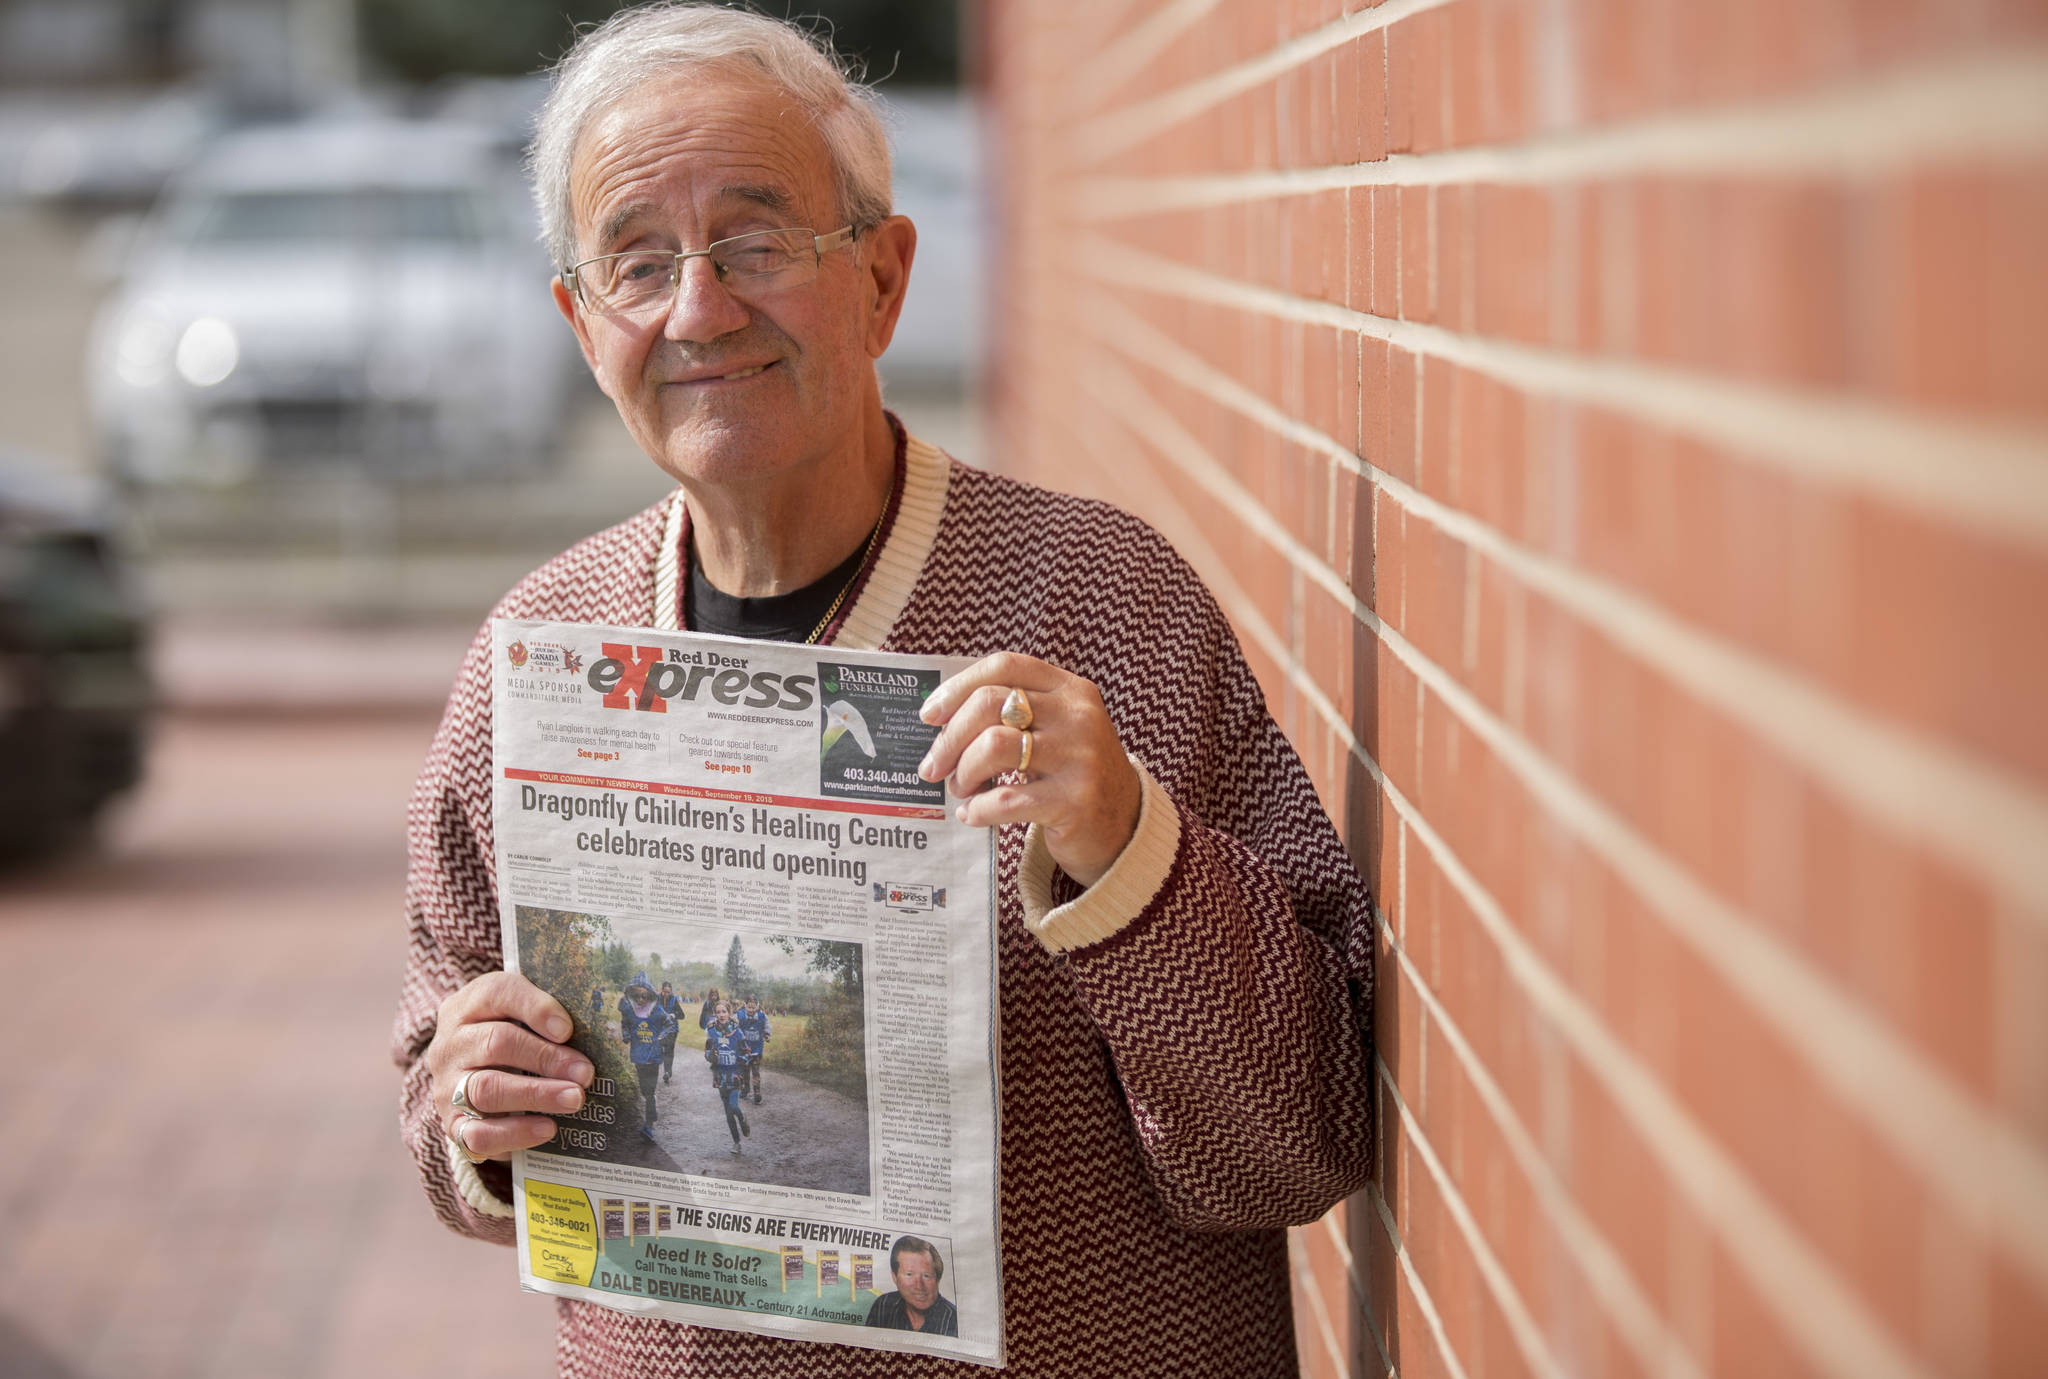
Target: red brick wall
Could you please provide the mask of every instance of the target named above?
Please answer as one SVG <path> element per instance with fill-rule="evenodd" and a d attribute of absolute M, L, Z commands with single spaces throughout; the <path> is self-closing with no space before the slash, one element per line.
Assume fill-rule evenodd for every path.
<path fill-rule="evenodd" d="M 1374 885 L 1380 909 L 1381 1172 L 1372 1190 L 1297 1235 L 1298 1332 L 1307 1373 L 1480 1376 L 2048 1374 L 2048 4 L 1991 0 L 1011 0 L 990 6 L 984 31 L 1003 172 L 994 436 L 1005 468 L 1141 511 L 1199 568 L 1232 616 L 1271 701 Z"/>

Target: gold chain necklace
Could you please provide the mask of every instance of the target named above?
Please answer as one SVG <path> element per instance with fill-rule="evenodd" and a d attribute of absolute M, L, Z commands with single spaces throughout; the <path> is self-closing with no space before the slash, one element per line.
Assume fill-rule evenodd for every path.
<path fill-rule="evenodd" d="M 675 613 L 680 604 L 681 554 L 686 506 L 684 492 L 679 487 L 673 495 L 655 570 L 655 627 L 665 630 L 681 630 Z M 873 556 L 894 495 L 895 476 L 892 470 L 891 485 L 856 569 L 839 591 L 818 623 L 804 640 L 804 644 L 814 644 L 821 637 L 868 566 Z"/>
<path fill-rule="evenodd" d="M 866 571 L 878 541 L 894 490 L 894 476 L 892 471 L 891 487 L 863 552 L 862 558 L 853 574 L 841 588 L 818 623 L 804 640 L 804 644 L 814 644 L 825 631 L 854 585 Z"/>

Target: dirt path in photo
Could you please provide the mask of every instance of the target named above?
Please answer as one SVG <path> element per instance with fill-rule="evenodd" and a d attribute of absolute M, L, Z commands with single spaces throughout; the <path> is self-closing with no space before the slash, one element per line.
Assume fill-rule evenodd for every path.
<path fill-rule="evenodd" d="M 683 1172 L 714 1178 L 856 1194 L 869 1192 L 867 1108 L 863 1102 L 781 1072 L 763 1070 L 761 1103 L 741 1102 L 751 1130 L 736 1155 L 709 1071 L 700 1058 L 692 1063 L 679 1047 L 673 1081 L 662 1084 L 657 1095 L 658 1122 L 653 1126 L 658 1144 Z"/>

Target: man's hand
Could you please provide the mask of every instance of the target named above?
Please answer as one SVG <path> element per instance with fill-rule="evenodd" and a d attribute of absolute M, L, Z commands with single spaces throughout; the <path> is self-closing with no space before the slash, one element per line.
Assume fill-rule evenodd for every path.
<path fill-rule="evenodd" d="M 479 976 L 446 999 L 439 1007 L 436 1032 L 423 1058 L 430 1072 L 434 1110 L 440 1124 L 474 1155 L 505 1160 L 514 1150 L 539 1146 L 554 1137 L 556 1126 L 547 1114 L 522 1113 L 572 1112 L 581 1108 L 595 1069 L 584 1056 L 565 1046 L 574 1026 L 564 1007 L 521 974 L 501 971 Z M 469 1120 L 454 1113 L 450 1097 L 463 1074 L 480 1069 L 467 1083 L 467 1097 L 485 1119 Z"/>
<path fill-rule="evenodd" d="M 921 714 L 925 722 L 944 726 L 919 770 L 924 780 L 946 779 L 960 803 L 956 817 L 977 827 L 1021 822 L 1041 824 L 1054 862 L 1081 885 L 1093 885 L 1111 866 L 1136 832 L 1142 794 L 1141 780 L 1122 748 L 1095 684 L 1038 659 L 1014 653 L 991 655 L 942 683 L 927 700 Z M 1012 688 L 1024 690 L 1031 705 L 1031 756 L 1023 784 L 997 784 L 995 777 L 1016 770 L 1023 753 L 1023 732 L 1000 721 L 1004 702 Z"/>

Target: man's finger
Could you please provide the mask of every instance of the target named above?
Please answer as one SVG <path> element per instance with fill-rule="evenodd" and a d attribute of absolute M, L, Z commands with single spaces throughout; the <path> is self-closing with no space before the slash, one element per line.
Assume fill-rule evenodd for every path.
<path fill-rule="evenodd" d="M 589 1060 L 573 1049 L 541 1038 L 523 1027 L 503 1021 L 465 1025 L 452 1040 L 450 1063 L 457 1068 L 500 1068 L 588 1085 L 595 1072 Z"/>
<path fill-rule="evenodd" d="M 953 771 L 949 785 L 956 798 L 965 798 L 979 792 L 1000 774 L 1017 770 L 1022 759 L 1023 732 L 998 725 L 984 729 L 967 745 Z M 1033 779 L 1041 778 L 1052 770 L 1055 753 L 1046 751 L 1046 737 L 1034 733 L 1030 774 Z"/>
<path fill-rule="evenodd" d="M 946 724 L 974 691 L 985 686 L 997 686 L 1004 690 L 1020 688 L 1029 693 L 1049 693 L 1058 690 L 1068 677 L 1066 672 L 1044 661 L 1020 653 L 1002 652 L 986 657 L 941 683 L 927 699 L 919 714 L 927 724 Z"/>
<path fill-rule="evenodd" d="M 919 775 L 927 780 L 941 780 L 954 772 L 963 753 L 983 732 L 999 724 L 1001 708 L 1008 691 L 1003 687 L 990 685 L 978 688 L 957 708 L 936 737 L 919 767 Z"/>
<path fill-rule="evenodd" d="M 511 1112 L 536 1112 L 543 1113 L 574 1112 L 584 1106 L 585 1094 L 578 1082 L 537 1078 L 491 1069 L 470 1071 L 466 1090 L 469 1102 L 478 1111 L 491 1116 Z"/>
<path fill-rule="evenodd" d="M 458 1117 L 450 1127 L 451 1137 L 473 1154 L 495 1159 L 509 1156 L 514 1150 L 532 1148 L 549 1142 L 557 1132 L 555 1122 L 545 1116 L 507 1116 L 487 1119 Z"/>
<path fill-rule="evenodd" d="M 976 827 L 991 827 L 1014 823 L 1040 821 L 1048 806 L 1047 790 L 1027 784 L 1023 786 L 998 786 L 971 796 L 956 807 L 955 816 L 960 822 Z"/>
<path fill-rule="evenodd" d="M 495 1020 L 515 1020 L 556 1043 L 566 1042 L 573 1031 L 573 1022 L 564 1006 L 518 972 L 500 971 L 485 974 L 471 981 L 442 1004 L 442 1023 L 470 1023 Z"/>

